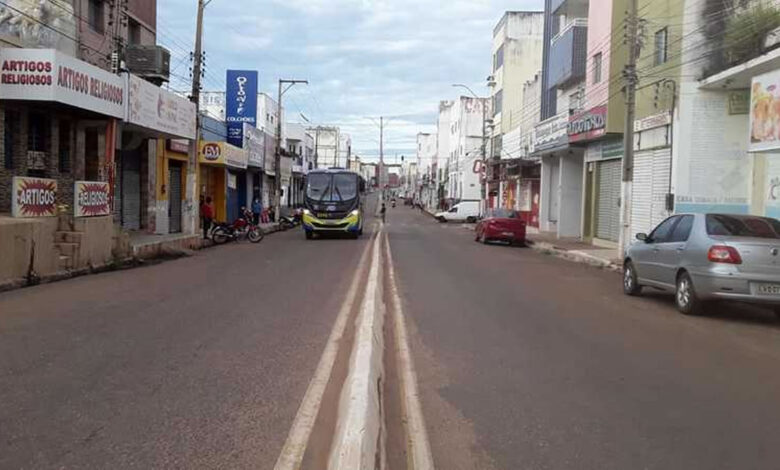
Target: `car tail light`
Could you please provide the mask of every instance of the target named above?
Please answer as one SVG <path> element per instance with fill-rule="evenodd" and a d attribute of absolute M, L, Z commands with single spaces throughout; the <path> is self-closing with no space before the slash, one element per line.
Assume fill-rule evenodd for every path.
<path fill-rule="evenodd" d="M 742 260 L 740 254 L 734 247 L 722 245 L 713 245 L 708 252 L 708 261 L 716 263 L 737 264 L 741 264 Z"/>

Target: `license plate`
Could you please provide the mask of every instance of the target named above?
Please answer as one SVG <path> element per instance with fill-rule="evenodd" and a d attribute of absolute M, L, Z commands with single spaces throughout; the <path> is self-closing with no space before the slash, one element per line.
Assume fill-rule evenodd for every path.
<path fill-rule="evenodd" d="M 780 284 L 758 284 L 756 287 L 756 293 L 759 295 L 765 295 L 780 296 Z"/>
<path fill-rule="evenodd" d="M 318 212 L 317 217 L 322 219 L 324 218 L 328 218 L 328 214 L 326 213 L 319 213 Z"/>

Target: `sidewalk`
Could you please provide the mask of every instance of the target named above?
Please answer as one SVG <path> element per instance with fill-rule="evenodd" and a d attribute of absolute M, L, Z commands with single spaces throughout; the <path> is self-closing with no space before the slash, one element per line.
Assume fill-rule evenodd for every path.
<path fill-rule="evenodd" d="M 532 248 L 538 251 L 555 255 L 567 259 L 578 262 L 590 264 L 612 270 L 618 271 L 622 269 L 622 261 L 616 248 L 606 248 L 597 246 L 584 242 L 577 238 L 559 238 L 553 233 L 549 232 L 527 233 L 527 244 Z"/>

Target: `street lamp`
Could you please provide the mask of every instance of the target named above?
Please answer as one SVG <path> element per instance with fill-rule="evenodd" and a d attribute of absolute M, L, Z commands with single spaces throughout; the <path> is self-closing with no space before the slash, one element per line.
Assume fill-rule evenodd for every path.
<path fill-rule="evenodd" d="M 462 88 L 466 90 L 475 98 L 479 100 L 483 100 L 482 105 L 482 141 L 481 150 L 482 164 L 481 171 L 485 176 L 480 178 L 481 180 L 481 189 L 482 211 L 481 215 L 485 214 L 487 210 L 487 194 L 486 187 L 487 183 L 486 179 L 487 175 L 487 155 L 486 151 L 487 147 L 487 135 L 486 131 L 487 121 L 487 98 L 480 98 L 469 86 L 462 84 L 453 84 L 452 87 Z"/>

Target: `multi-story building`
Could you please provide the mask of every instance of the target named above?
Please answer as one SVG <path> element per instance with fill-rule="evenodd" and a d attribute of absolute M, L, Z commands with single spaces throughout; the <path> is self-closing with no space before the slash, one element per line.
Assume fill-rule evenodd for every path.
<path fill-rule="evenodd" d="M 437 173 L 435 179 L 438 185 L 436 189 L 437 208 L 442 208 L 450 203 L 452 199 L 456 196 L 450 193 L 450 161 L 452 160 L 451 139 L 452 130 L 451 127 L 451 110 L 454 104 L 454 101 L 441 101 L 439 104 L 439 112 L 437 120 L 437 134 L 436 138 L 437 144 Z"/>
<path fill-rule="evenodd" d="M 448 107 L 447 111 L 449 122 L 449 135 L 447 139 L 449 176 L 448 185 L 448 194 L 452 203 L 464 200 L 481 200 L 481 186 L 480 177 L 483 145 L 486 141 L 483 137 L 484 118 L 490 111 L 490 99 L 461 96 Z"/>
<path fill-rule="evenodd" d="M 308 131 L 314 135 L 315 144 L 314 159 L 314 164 L 316 168 L 328 168 L 337 167 L 338 162 L 340 155 L 340 148 L 339 146 L 341 141 L 339 128 L 331 126 L 317 126 L 315 127 L 309 127 Z"/>
<path fill-rule="evenodd" d="M 300 123 L 286 123 L 284 127 L 284 132 L 287 154 L 285 158 L 291 158 L 292 179 L 289 185 L 283 187 L 283 203 L 288 206 L 296 206 L 303 203 L 303 198 L 304 182 L 305 176 L 313 162 L 312 160 L 314 151 L 314 137 L 307 131 L 306 126 Z"/>
<path fill-rule="evenodd" d="M 541 230 L 553 232 L 560 236 L 580 236 L 582 216 L 582 181 L 584 149 L 570 146 L 567 131 L 570 116 L 582 109 L 585 84 L 587 44 L 588 0 L 545 0 L 544 29 L 541 85 L 540 120 L 534 131 L 534 156 L 541 157 L 539 219 Z"/>
<path fill-rule="evenodd" d="M 505 13 L 493 30 L 493 61 L 491 80 L 493 112 L 492 121 L 492 139 L 493 173 L 499 181 L 497 191 L 493 182 L 494 204 L 515 210 L 518 206 L 518 193 L 521 175 L 525 172 L 528 177 L 539 173 L 539 159 L 527 159 L 521 144 L 526 135 L 530 136 L 531 129 L 522 129 L 521 125 L 527 118 L 526 114 L 535 112 L 527 107 L 525 83 L 538 74 L 542 64 L 542 50 L 544 18 L 543 12 L 524 12 L 510 11 Z M 540 96 L 533 96 L 533 100 L 539 102 Z"/>
<path fill-rule="evenodd" d="M 338 158 L 334 166 L 341 168 L 348 168 L 352 153 L 352 146 L 351 135 L 344 133 L 340 133 L 339 138 L 339 145 Z"/>
<path fill-rule="evenodd" d="M 417 196 L 419 200 L 426 208 L 433 209 L 437 207 L 437 190 L 438 186 L 437 173 L 437 135 L 429 133 L 418 133 L 417 138 L 417 163 L 416 167 L 418 175 L 417 182 Z"/>

